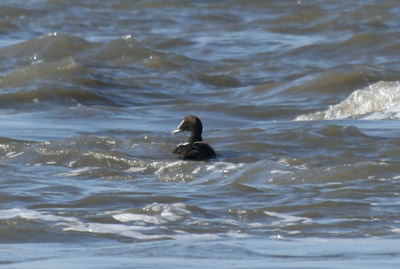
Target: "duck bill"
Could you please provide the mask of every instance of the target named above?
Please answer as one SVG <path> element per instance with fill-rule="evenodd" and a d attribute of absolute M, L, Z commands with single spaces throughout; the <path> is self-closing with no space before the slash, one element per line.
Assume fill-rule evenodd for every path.
<path fill-rule="evenodd" d="M 174 134 L 182 132 L 184 130 L 181 130 L 177 128 L 177 129 L 174 130 L 170 133 L 173 134 Z"/>
<path fill-rule="evenodd" d="M 172 131 L 171 134 L 175 134 L 181 132 L 185 131 L 184 130 L 183 131 L 182 126 L 184 122 L 185 121 L 182 121 L 175 130 Z"/>

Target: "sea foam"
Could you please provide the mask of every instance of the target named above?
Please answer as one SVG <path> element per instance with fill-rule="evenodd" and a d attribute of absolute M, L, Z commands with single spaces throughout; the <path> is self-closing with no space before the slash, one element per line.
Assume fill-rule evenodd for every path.
<path fill-rule="evenodd" d="M 343 101 L 335 105 L 330 106 L 327 110 L 299 116 L 294 121 L 331 120 L 351 118 L 372 119 L 396 119 L 400 118 L 400 81 L 382 81 L 373 84 L 363 89 L 357 90 L 355 91 Z"/>

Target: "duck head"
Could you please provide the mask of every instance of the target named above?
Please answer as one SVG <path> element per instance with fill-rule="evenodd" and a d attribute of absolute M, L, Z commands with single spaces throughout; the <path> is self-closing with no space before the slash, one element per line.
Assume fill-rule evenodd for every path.
<path fill-rule="evenodd" d="M 189 139 L 189 144 L 193 144 L 195 142 L 202 141 L 202 136 L 201 138 L 202 130 L 202 124 L 199 118 L 193 115 L 189 115 L 184 118 L 184 119 L 172 133 L 173 134 L 179 133 L 182 132 L 187 131 L 191 132 L 191 135 Z"/>

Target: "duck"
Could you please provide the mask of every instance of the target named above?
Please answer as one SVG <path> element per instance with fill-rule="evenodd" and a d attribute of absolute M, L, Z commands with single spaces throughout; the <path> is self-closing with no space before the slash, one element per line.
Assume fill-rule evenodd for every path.
<path fill-rule="evenodd" d="M 202 124 L 199 118 L 193 115 L 187 115 L 174 131 L 172 131 L 172 134 L 175 134 L 186 131 L 192 132 L 190 136 L 187 143 L 178 144 L 172 153 L 177 155 L 184 160 L 204 160 L 216 157 L 216 154 L 212 147 L 206 143 L 202 142 Z"/>

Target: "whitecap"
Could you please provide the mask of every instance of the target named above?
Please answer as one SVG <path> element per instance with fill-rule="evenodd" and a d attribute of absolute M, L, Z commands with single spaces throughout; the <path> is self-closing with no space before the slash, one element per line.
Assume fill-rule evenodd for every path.
<path fill-rule="evenodd" d="M 126 172 L 133 173 L 145 171 L 147 168 L 145 167 L 132 167 L 123 171 Z"/>
<path fill-rule="evenodd" d="M 167 221 L 162 218 L 156 216 L 152 216 L 141 214 L 125 213 L 121 213 L 123 214 L 119 214 L 113 215 L 113 218 L 121 222 L 127 222 L 132 221 L 148 223 L 153 224 L 163 224 Z"/>
<path fill-rule="evenodd" d="M 131 221 L 143 224 L 144 223 L 157 225 L 177 221 L 182 219 L 186 216 L 192 213 L 186 209 L 186 205 L 182 203 L 165 204 L 161 203 L 153 203 L 141 209 L 145 212 L 148 212 L 149 214 L 128 213 L 118 212 L 108 212 L 115 219 L 121 222 L 127 222 Z"/>
<path fill-rule="evenodd" d="M 187 233 L 183 231 L 174 231 L 179 234 L 173 236 L 173 239 L 188 240 L 215 240 L 220 239 L 220 236 L 216 234 L 205 233 L 199 234 Z"/>
<path fill-rule="evenodd" d="M 239 239 L 245 238 L 249 238 L 250 236 L 249 234 L 240 232 L 241 231 L 230 231 L 227 233 L 227 237 L 228 236 L 232 238 Z"/>
<path fill-rule="evenodd" d="M 355 91 L 343 101 L 335 105 L 330 106 L 327 110 L 313 113 L 306 115 L 299 115 L 294 121 L 330 120 L 351 118 L 355 117 L 365 119 L 388 119 L 399 118 L 400 114 L 400 81 L 380 81 L 369 86 L 363 89 L 360 89 Z"/>
<path fill-rule="evenodd" d="M 57 222 L 57 221 L 68 222 L 75 222 L 79 221 L 76 218 L 59 216 L 52 214 L 48 212 L 40 212 L 38 211 L 21 208 L 14 208 L 12 209 L 0 210 L 0 219 L 6 219 L 21 218 L 29 220 L 39 220 Z"/>
<path fill-rule="evenodd" d="M 265 214 L 268 216 L 274 217 L 282 219 L 283 220 L 277 221 L 272 223 L 272 225 L 290 225 L 296 223 L 309 223 L 313 222 L 313 220 L 309 218 L 305 217 L 300 217 L 294 216 L 287 214 L 278 213 L 269 211 L 264 211 L 264 215 Z"/>
<path fill-rule="evenodd" d="M 164 205 L 161 213 L 161 217 L 170 221 L 177 221 L 183 218 L 185 214 L 186 215 L 190 215 L 190 211 L 185 209 L 185 205 L 180 203 L 175 203 L 177 204 L 168 205 Z"/>
<path fill-rule="evenodd" d="M 290 173 L 290 171 L 286 171 L 274 169 L 270 171 L 270 174 L 286 174 Z"/>
<path fill-rule="evenodd" d="M 192 172 L 192 174 L 197 174 L 201 171 L 201 167 L 199 167 L 195 168 Z"/>
<path fill-rule="evenodd" d="M 65 173 L 61 173 L 57 175 L 59 176 L 72 177 L 81 175 L 82 174 L 88 172 L 92 170 L 99 169 L 98 167 L 85 167 L 81 168 L 75 169 L 73 170 Z"/>
<path fill-rule="evenodd" d="M 6 154 L 6 157 L 11 158 L 15 158 L 23 154 L 23 152 L 15 153 L 17 152 L 10 152 Z"/>
<path fill-rule="evenodd" d="M 85 232 L 103 234 L 111 234 L 138 239 L 145 240 L 150 240 L 166 238 L 170 238 L 169 236 L 161 235 L 147 235 L 137 231 L 140 230 L 149 230 L 145 227 L 139 226 L 130 226 L 119 224 L 112 224 L 90 223 L 77 223 L 79 224 L 72 225 L 63 229 L 65 231 Z"/>

